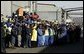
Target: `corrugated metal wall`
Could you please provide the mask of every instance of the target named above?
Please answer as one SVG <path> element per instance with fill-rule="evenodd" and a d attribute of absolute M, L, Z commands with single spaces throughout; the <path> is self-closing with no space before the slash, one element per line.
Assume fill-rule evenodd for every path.
<path fill-rule="evenodd" d="M 11 1 L 1 1 L 1 13 L 5 15 L 6 16 L 7 15 L 11 16 Z"/>
<path fill-rule="evenodd" d="M 11 1 L 1 1 L 1 13 L 5 15 L 11 16 L 11 10 L 12 10 L 13 13 L 15 11 L 20 7 L 28 6 L 29 8 L 30 4 L 30 1 L 12 1 L 12 7 L 11 5 Z M 13 9 L 11 9 L 11 8 L 12 8 Z"/>
<path fill-rule="evenodd" d="M 40 19 L 51 21 L 56 20 L 57 16 L 57 15 L 56 11 L 38 11 L 37 13 L 40 17 Z"/>
<path fill-rule="evenodd" d="M 12 1 L 12 12 L 16 11 L 19 7 L 22 7 L 29 6 L 29 1 Z"/>
<path fill-rule="evenodd" d="M 56 7 L 55 7 L 48 5 L 37 5 L 37 12 L 41 19 L 51 21 L 53 21 L 57 19 L 57 14 L 56 9 L 57 11 Z"/>
<path fill-rule="evenodd" d="M 58 20 L 60 24 L 61 22 L 61 9 L 57 7 L 50 6 L 46 5 L 38 5 L 37 8 L 37 12 L 41 19 L 46 20 L 53 21 Z M 59 9 L 59 10 L 58 11 L 58 9 Z"/>

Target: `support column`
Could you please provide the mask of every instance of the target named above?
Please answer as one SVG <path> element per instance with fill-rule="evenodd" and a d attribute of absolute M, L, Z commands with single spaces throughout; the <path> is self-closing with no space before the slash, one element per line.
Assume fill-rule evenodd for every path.
<path fill-rule="evenodd" d="M 37 13 L 37 1 L 35 1 L 35 10 Z"/>
<path fill-rule="evenodd" d="M 31 5 L 30 6 L 30 12 L 32 12 L 32 1 L 30 1 Z"/>
<path fill-rule="evenodd" d="M 32 2 L 34 2 L 33 5 L 33 10 L 35 13 L 35 1 Z"/>
<path fill-rule="evenodd" d="M 11 2 L 11 17 L 12 15 L 12 0 Z"/>

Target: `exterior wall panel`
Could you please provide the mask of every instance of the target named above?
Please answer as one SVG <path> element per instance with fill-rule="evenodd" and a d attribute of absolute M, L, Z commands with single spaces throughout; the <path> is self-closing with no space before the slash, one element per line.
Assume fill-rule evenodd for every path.
<path fill-rule="evenodd" d="M 11 16 L 11 1 L 1 1 L 1 13 L 6 16 L 7 15 Z"/>

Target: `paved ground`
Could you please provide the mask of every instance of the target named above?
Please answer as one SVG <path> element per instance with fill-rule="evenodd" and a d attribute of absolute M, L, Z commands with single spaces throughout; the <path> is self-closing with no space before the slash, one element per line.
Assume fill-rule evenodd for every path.
<path fill-rule="evenodd" d="M 10 48 L 6 49 L 7 53 L 82 53 L 83 51 L 83 39 L 81 39 L 81 41 L 71 44 L 67 44 L 58 46 L 48 47 L 44 47 L 30 48 L 20 48 L 12 49 Z"/>

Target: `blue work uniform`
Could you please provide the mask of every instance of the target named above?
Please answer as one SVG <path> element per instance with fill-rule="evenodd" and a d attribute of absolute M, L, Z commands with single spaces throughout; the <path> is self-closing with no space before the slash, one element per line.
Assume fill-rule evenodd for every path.
<path fill-rule="evenodd" d="M 43 40 L 44 36 L 43 38 L 43 32 L 41 28 L 39 28 L 37 29 L 38 39 L 38 47 L 45 45 L 44 44 L 44 38 Z"/>

